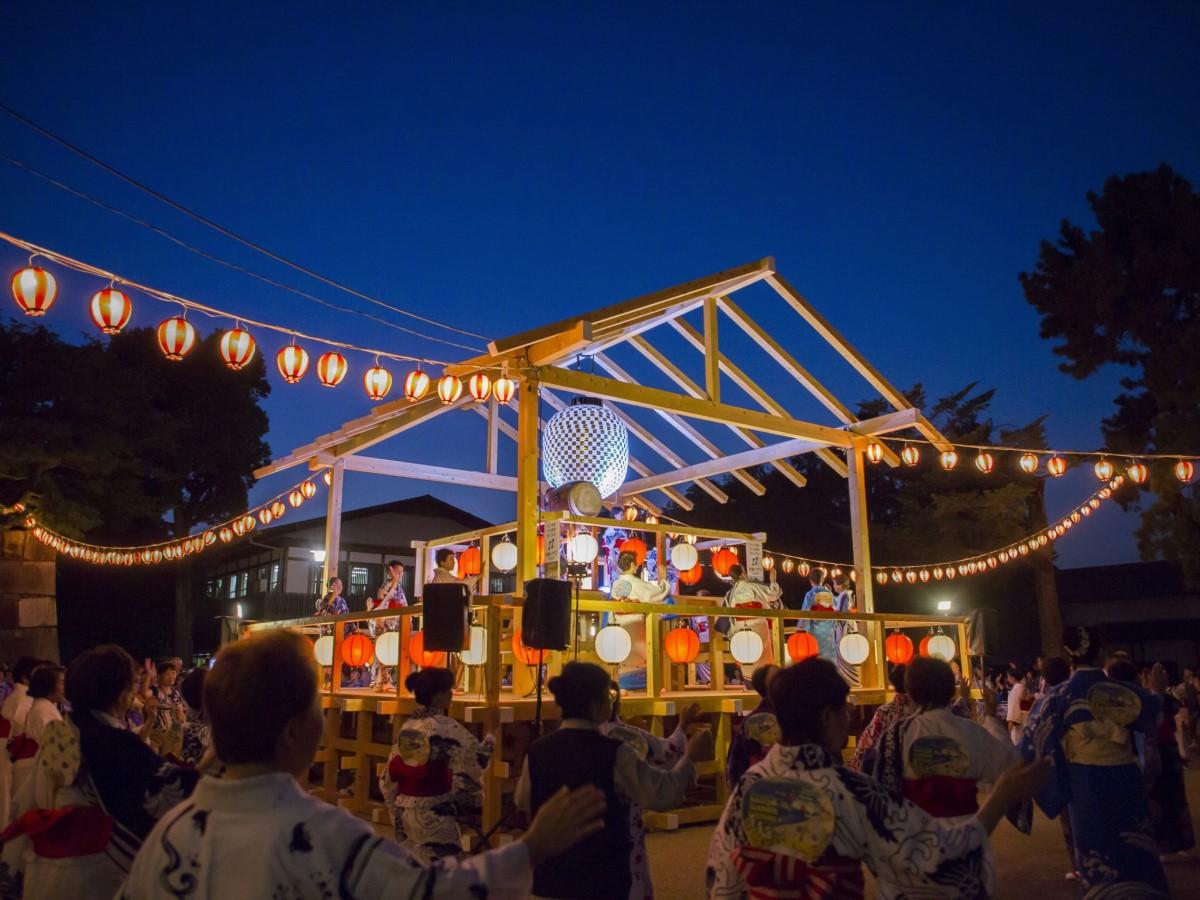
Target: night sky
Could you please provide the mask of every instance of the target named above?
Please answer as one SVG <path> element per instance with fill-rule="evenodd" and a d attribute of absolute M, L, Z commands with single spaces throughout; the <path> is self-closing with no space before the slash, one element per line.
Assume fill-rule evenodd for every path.
<path fill-rule="evenodd" d="M 829 16 L 781 4 L 64 4 L 49 2 L 1 7 L 0 99 L 108 162 L 254 240 L 388 302 L 493 338 L 766 256 L 899 387 L 922 381 L 934 397 L 972 381 L 997 389 L 996 422 L 1015 426 L 1047 413 L 1049 439 L 1064 448 L 1095 448 L 1121 373 L 1113 368 L 1083 383 L 1061 374 L 1016 281 L 1064 217 L 1090 223 L 1084 194 L 1110 174 L 1146 170 L 1166 161 L 1195 182 L 1200 176 L 1199 7 L 1193 4 L 1000 4 L 989 10 L 949 4 L 866 4 Z M 172 292 L 332 337 L 443 360 L 467 354 L 278 291 L 181 250 L 167 241 L 0 161 L 0 229 Z M 198 226 L 0 115 L 1 151 L 220 255 L 341 304 L 434 332 L 316 283 Z M 370 408 L 359 380 L 370 358 L 352 355 L 350 376 L 339 389 L 284 384 L 273 370 L 279 336 L 257 333 L 272 374 L 270 443 L 278 456 Z M 852 407 L 871 390 L 761 286 L 737 299 Z M 370 452 L 477 469 L 483 464 L 483 419 L 463 412 Z M 1135 517 L 1106 504 L 1098 523 L 1059 543 L 1060 565 L 1132 561 Z M 356 506 L 430 490 L 489 519 L 511 516 L 511 496 L 356 475 L 348 479 L 348 503 Z M 729 327 L 727 351 L 800 415 L 830 420 Z M 70 337 L 92 331 L 85 302 L 102 284 L 59 269 L 60 297 L 46 322 Z M 1077 504 L 1096 484 L 1090 472 L 1076 471 L 1050 487 L 1051 515 Z M 173 311 L 135 294 L 134 325 L 154 325 Z M 661 344 L 699 379 L 698 356 L 668 335 Z M 268 496 L 300 477 L 296 470 L 263 481 L 254 496 Z M 4 246 L 0 270 L 12 272 L 25 257 Z M 649 372 L 633 355 L 616 354 L 637 375 Z M 717 430 L 701 427 L 724 447 L 740 449 Z M 732 387 L 727 400 L 752 405 Z"/>

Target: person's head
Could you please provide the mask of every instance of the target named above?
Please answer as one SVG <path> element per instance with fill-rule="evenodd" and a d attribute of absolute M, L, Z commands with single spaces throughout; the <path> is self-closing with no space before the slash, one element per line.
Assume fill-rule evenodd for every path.
<path fill-rule="evenodd" d="M 339 596 L 343 590 L 343 583 L 341 578 L 335 575 L 329 578 L 327 582 L 328 591 L 335 596 Z"/>
<path fill-rule="evenodd" d="M 948 706 L 954 698 L 955 684 L 953 673 L 945 661 L 932 657 L 918 657 L 909 663 L 905 678 L 908 696 L 921 708 L 932 709 Z"/>
<path fill-rule="evenodd" d="M 61 702 L 65 695 L 65 669 L 57 665 L 41 665 L 31 673 L 29 684 L 28 695 L 34 699 L 46 699 L 55 703 Z"/>
<path fill-rule="evenodd" d="M 597 723 L 609 722 L 612 712 L 612 698 L 610 693 L 611 677 L 601 666 L 586 662 L 572 661 L 563 666 L 562 673 L 550 679 L 548 687 L 561 711 L 563 719 L 588 719 Z"/>
<path fill-rule="evenodd" d="M 133 698 L 134 673 L 138 670 L 135 661 L 122 647 L 107 643 L 85 651 L 74 659 L 67 670 L 65 689 L 73 714 L 84 715 L 95 712 L 104 713 L 120 718 L 127 712 Z"/>
<path fill-rule="evenodd" d="M 179 673 L 171 660 L 161 660 L 157 666 L 158 685 L 165 687 L 170 687 L 176 684 Z"/>
<path fill-rule="evenodd" d="M 1043 658 L 1041 665 L 1041 676 L 1048 686 L 1054 686 L 1067 680 L 1070 674 L 1070 668 L 1065 658 L 1057 656 Z"/>
<path fill-rule="evenodd" d="M 1062 642 L 1073 667 L 1096 667 L 1102 658 L 1101 653 L 1101 642 L 1099 632 L 1093 627 L 1075 626 L 1064 629 L 1062 637 Z"/>
<path fill-rule="evenodd" d="M 782 670 L 779 666 L 772 664 L 768 664 L 755 669 L 751 677 L 751 684 L 754 690 L 764 699 L 768 698 L 769 685 Z"/>
<path fill-rule="evenodd" d="M 405 681 L 405 687 L 412 692 L 418 704 L 444 711 L 448 709 L 453 695 L 454 675 L 450 670 L 443 668 L 425 668 L 409 675 Z"/>
<path fill-rule="evenodd" d="M 825 568 L 818 566 L 813 566 L 809 572 L 809 580 L 811 585 L 815 587 L 825 583 L 827 574 Z"/>
<path fill-rule="evenodd" d="M 203 706 L 203 687 L 209 670 L 202 667 L 193 670 L 183 679 L 180 688 L 180 693 L 187 706 L 194 710 L 201 710 Z"/>
<path fill-rule="evenodd" d="M 736 582 L 744 579 L 746 576 L 744 568 L 739 564 L 730 565 L 729 572 L 729 576 L 732 581 Z"/>
<path fill-rule="evenodd" d="M 170 657 L 170 662 L 175 668 L 178 673 L 183 674 L 184 668 L 182 658 L 178 656 Z"/>
<path fill-rule="evenodd" d="M 1135 665 L 1127 659 L 1113 656 L 1106 661 L 1105 672 L 1111 679 L 1129 683 L 1138 683 L 1138 671 Z"/>
<path fill-rule="evenodd" d="M 389 574 L 392 578 L 397 579 L 403 574 L 404 566 L 400 560 L 394 559 L 388 562 L 386 567 Z"/>
<path fill-rule="evenodd" d="M 318 668 L 310 642 L 300 634 L 283 628 L 255 633 L 228 645 L 220 650 L 203 686 L 204 709 L 211 724 L 212 738 L 218 756 L 227 767 L 248 766 L 290 773 L 299 777 L 311 762 L 321 738 L 322 718 L 318 700 Z"/>
<path fill-rule="evenodd" d="M 437 567 L 450 571 L 454 569 L 456 562 L 456 554 L 451 548 L 442 548 L 435 552 L 435 562 Z"/>
<path fill-rule="evenodd" d="M 14 684 L 28 684 L 32 673 L 42 662 L 35 657 L 22 657 L 17 660 L 13 667 L 12 673 L 12 677 Z"/>
<path fill-rule="evenodd" d="M 832 582 L 834 587 L 839 593 L 844 591 L 849 590 L 851 582 L 849 576 L 845 572 L 841 572 L 833 577 Z"/>
<path fill-rule="evenodd" d="M 624 573 L 633 571 L 637 563 L 637 554 L 632 551 L 620 551 L 617 562 L 619 571 Z"/>
<path fill-rule="evenodd" d="M 810 657 L 781 671 L 771 682 L 769 690 L 770 697 L 782 734 L 784 743 L 788 745 L 816 743 L 835 755 L 845 746 L 849 733 L 851 704 L 847 702 L 849 687 L 832 662 L 818 657 Z"/>
<path fill-rule="evenodd" d="M 1027 686 L 1035 686 L 1040 675 L 1040 669 L 1036 667 L 1030 667 L 1025 670 L 1023 678 Z"/>
<path fill-rule="evenodd" d="M 906 674 L 907 666 L 903 663 L 892 666 L 889 672 L 889 680 L 893 689 L 897 694 L 901 694 L 905 693 Z"/>

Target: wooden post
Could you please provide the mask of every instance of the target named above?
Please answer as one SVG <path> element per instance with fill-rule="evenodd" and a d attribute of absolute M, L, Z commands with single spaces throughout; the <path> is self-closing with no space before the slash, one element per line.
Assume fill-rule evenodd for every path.
<path fill-rule="evenodd" d="M 856 572 L 856 585 L 859 610 L 869 613 L 874 613 L 873 586 L 868 527 L 867 490 L 865 479 L 864 452 L 865 440 L 859 439 L 847 453 L 851 535 L 854 567 Z"/>
<path fill-rule="evenodd" d="M 537 577 L 537 533 L 539 502 L 539 397 L 540 383 L 532 373 L 521 379 L 518 393 L 517 502 L 517 537 L 518 557 L 516 594 L 522 594 L 524 582 Z"/>
<path fill-rule="evenodd" d="M 501 608 L 490 603 L 483 616 L 486 630 L 486 658 L 483 666 L 487 712 L 486 717 L 486 731 L 497 733 L 498 744 L 502 737 L 499 712 L 501 666 Z M 486 773 L 483 786 L 482 827 L 485 833 L 495 826 L 501 819 L 504 786 L 506 781 L 502 761 L 502 748 L 498 745 L 494 751 Z"/>
<path fill-rule="evenodd" d="M 486 470 L 490 474 L 498 474 L 499 416 L 498 403 L 494 394 L 489 395 L 487 414 Z"/>
<path fill-rule="evenodd" d="M 717 298 L 710 297 L 705 300 L 703 310 L 704 340 L 705 368 L 705 387 L 708 399 L 715 403 L 720 403 L 720 390 L 719 386 L 720 370 L 720 355 L 718 343 L 718 313 Z"/>
<path fill-rule="evenodd" d="M 338 574 L 340 551 L 340 535 L 342 504 L 343 482 L 345 463 L 343 459 L 336 459 L 331 468 L 331 481 L 328 493 L 325 529 L 325 558 L 323 572 L 322 593 L 327 590 L 329 579 Z"/>

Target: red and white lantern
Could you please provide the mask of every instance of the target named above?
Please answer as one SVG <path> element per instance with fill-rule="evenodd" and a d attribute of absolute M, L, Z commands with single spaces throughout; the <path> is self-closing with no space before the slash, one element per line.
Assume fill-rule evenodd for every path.
<path fill-rule="evenodd" d="M 404 394 L 406 399 L 411 402 L 422 400 L 429 390 L 430 382 L 429 376 L 419 369 L 407 373 L 404 383 Z"/>
<path fill-rule="evenodd" d="M 468 391 L 475 400 L 481 402 L 487 400 L 491 393 L 492 386 L 490 377 L 485 372 L 477 372 L 472 375 L 468 381 Z"/>
<path fill-rule="evenodd" d="M 452 375 L 445 375 L 439 379 L 437 389 L 439 397 L 443 403 L 448 405 L 457 401 L 461 396 L 463 389 L 461 380 Z"/>
<path fill-rule="evenodd" d="M 277 355 L 277 367 L 281 375 L 287 383 L 292 384 L 298 383 L 306 373 L 309 365 L 309 354 L 301 347 L 293 344 L 281 348 Z"/>
<path fill-rule="evenodd" d="M 163 321 L 157 328 L 157 337 L 160 348 L 168 360 L 180 361 L 193 348 L 196 338 L 195 328 L 183 317 L 172 317 Z"/>
<path fill-rule="evenodd" d="M 26 316 L 35 317 L 44 315 L 53 304 L 57 295 L 57 281 L 51 273 L 39 267 L 28 266 L 16 272 L 12 277 L 11 288 L 15 300 Z"/>
<path fill-rule="evenodd" d="M 392 375 L 385 369 L 377 365 L 370 368 L 364 373 L 363 380 L 364 387 L 369 398 L 373 401 L 379 401 L 385 398 L 392 388 Z"/>
<path fill-rule="evenodd" d="M 251 361 L 254 355 L 256 346 L 253 338 L 250 333 L 239 327 L 224 333 L 219 344 L 220 352 L 227 366 L 234 371 L 240 370 Z"/>
<path fill-rule="evenodd" d="M 91 299 L 90 308 L 91 318 L 104 334 L 113 335 L 118 334 L 130 320 L 132 309 L 128 296 L 121 291 L 114 288 L 107 288 L 95 293 Z"/>
<path fill-rule="evenodd" d="M 495 382 L 493 386 L 493 392 L 498 402 L 502 404 L 506 404 L 510 402 L 515 395 L 516 387 L 516 382 L 512 379 L 508 377 L 506 373 L 503 373 Z"/>
<path fill-rule="evenodd" d="M 1188 460 L 1179 460 L 1174 467 L 1174 472 L 1178 481 L 1185 484 L 1190 483 L 1193 479 L 1195 475 L 1195 467 L 1192 461 Z"/>
<path fill-rule="evenodd" d="M 335 351 L 330 351 L 319 357 L 316 370 L 318 378 L 323 386 L 334 387 L 341 383 L 348 371 L 348 365 L 345 357 Z"/>

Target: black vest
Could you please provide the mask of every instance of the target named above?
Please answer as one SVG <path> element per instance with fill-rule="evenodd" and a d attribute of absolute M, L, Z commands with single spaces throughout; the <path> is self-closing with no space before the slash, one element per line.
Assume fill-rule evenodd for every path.
<path fill-rule="evenodd" d="M 534 870 L 533 893 L 538 896 L 556 898 L 603 898 L 607 900 L 626 900 L 631 888 L 630 856 L 632 845 L 629 827 L 629 804 L 617 795 L 614 785 L 615 762 L 621 742 L 592 730 L 562 728 L 534 742 L 527 753 L 531 788 L 531 805 L 534 812 L 563 785 L 573 790 L 589 783 L 604 791 L 607 804 L 603 829 L 562 854 L 542 863 Z"/>

